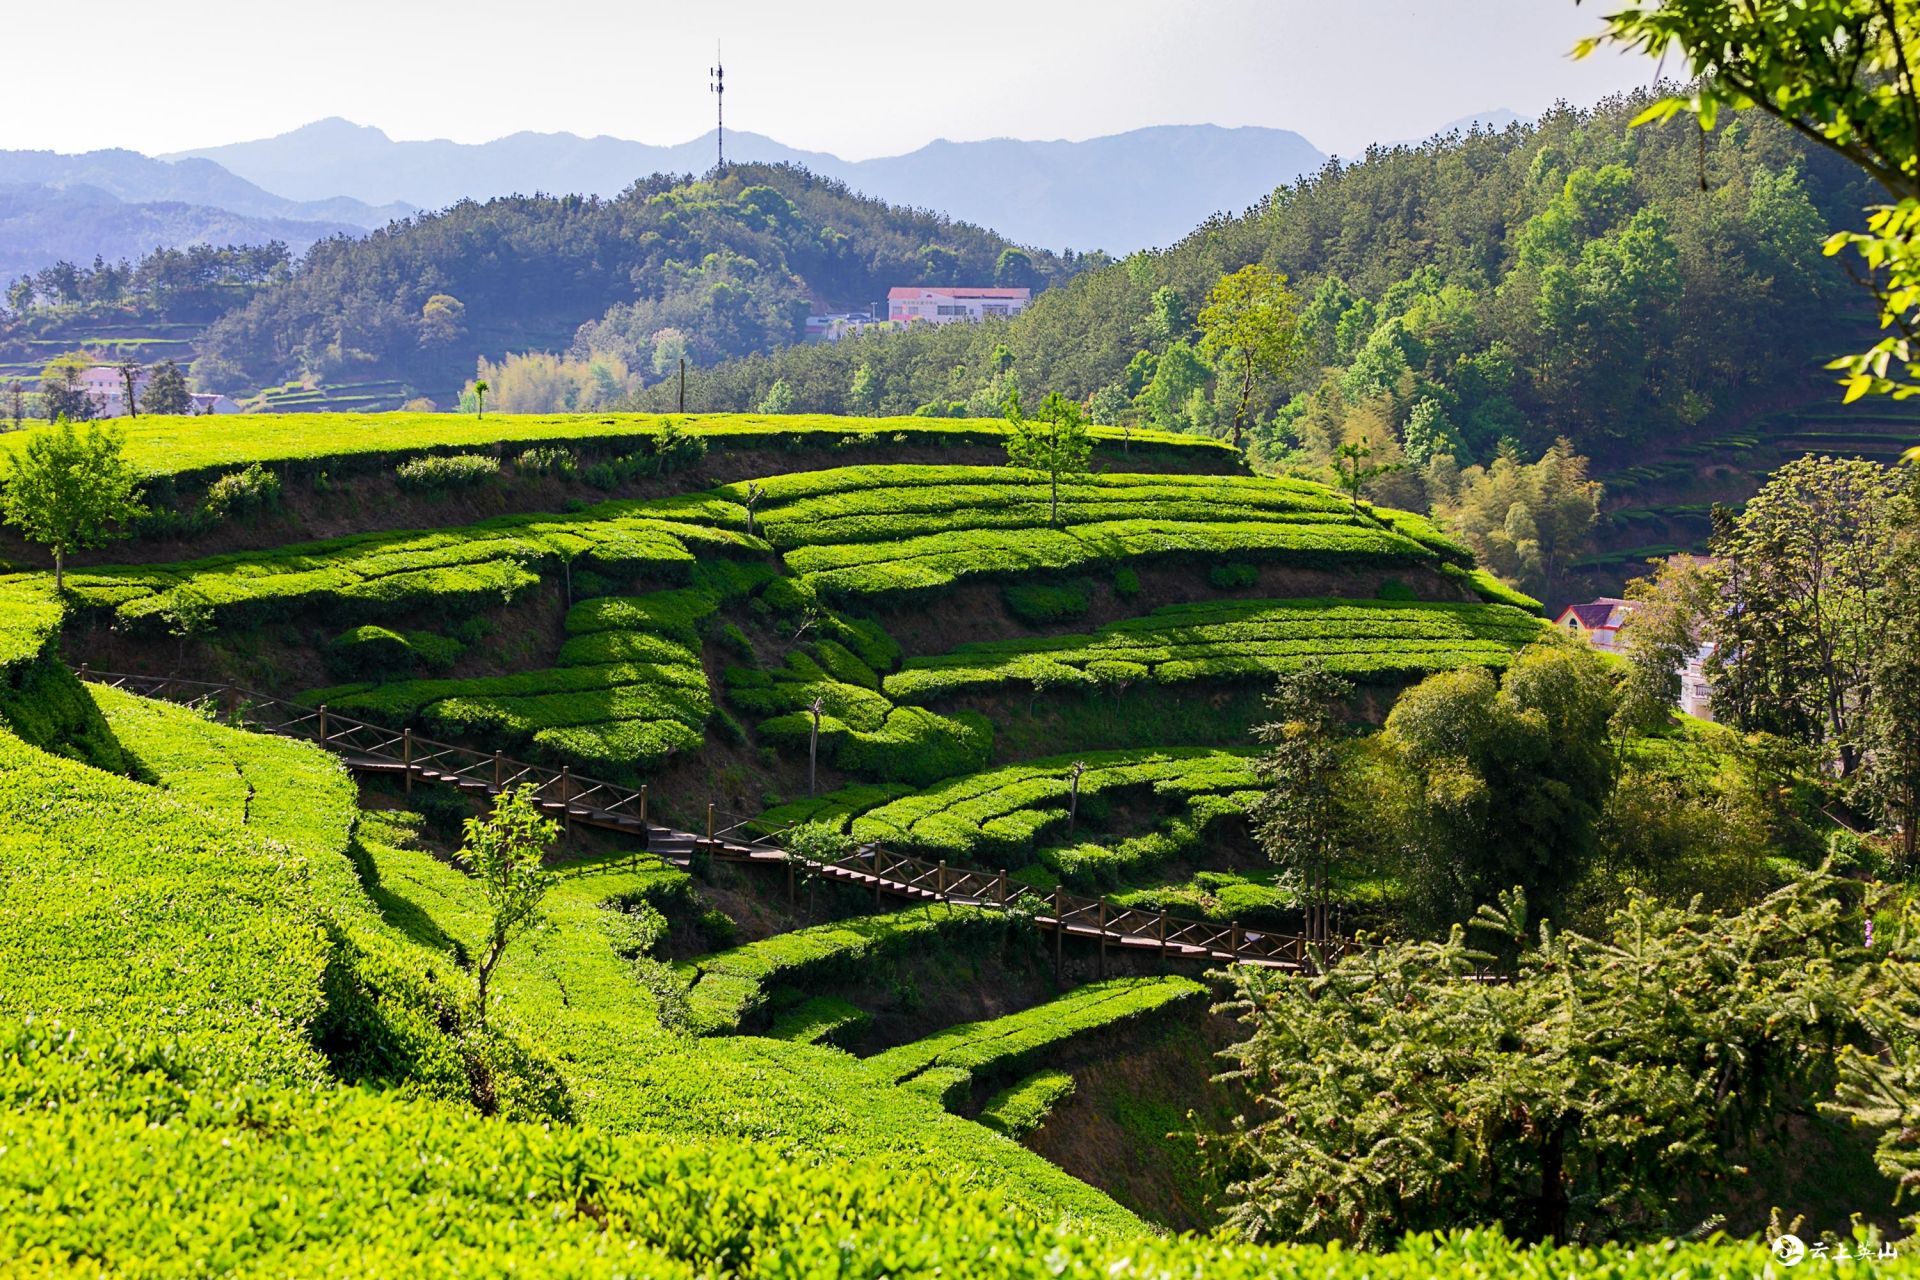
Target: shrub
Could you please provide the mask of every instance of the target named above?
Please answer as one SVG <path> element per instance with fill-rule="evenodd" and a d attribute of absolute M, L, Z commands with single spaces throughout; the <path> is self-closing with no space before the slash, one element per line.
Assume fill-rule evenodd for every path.
<path fill-rule="evenodd" d="M 1142 586 L 1137 572 L 1131 566 L 1122 566 L 1116 570 L 1113 576 L 1112 584 L 1115 594 L 1124 600 L 1132 600 L 1140 594 Z"/>
<path fill-rule="evenodd" d="M 280 476 L 253 463 L 243 470 L 221 476 L 209 485 L 203 504 L 207 517 L 215 521 L 278 507 L 282 489 Z"/>
<path fill-rule="evenodd" d="M 1032 626 L 1043 626 L 1084 616 L 1090 607 L 1091 599 L 1087 586 L 1083 583 L 1052 585 L 1037 583 L 1020 583 L 1004 588 L 1003 596 L 1010 611 L 1020 620 Z"/>
<path fill-rule="evenodd" d="M 434 492 L 475 486 L 490 481 L 498 476 L 500 468 L 498 460 L 488 455 L 476 454 L 456 454 L 452 455 L 428 455 L 402 463 L 395 470 L 396 479 L 402 489 L 420 492 Z"/>
<path fill-rule="evenodd" d="M 1251 588 L 1258 584 L 1259 571 L 1257 566 L 1241 562 L 1231 562 L 1212 567 L 1208 574 L 1210 585 L 1222 590 L 1243 590 Z"/>
<path fill-rule="evenodd" d="M 1398 602 L 1412 601 L 1418 598 L 1416 592 L 1406 584 L 1397 578 L 1387 578 L 1382 581 L 1376 592 L 1376 599 Z"/>
<path fill-rule="evenodd" d="M 514 470 L 522 475 L 572 477 L 579 471 L 579 458 L 572 450 L 558 446 L 544 446 L 525 450 L 514 459 Z"/>
<path fill-rule="evenodd" d="M 1040 1071 L 991 1096 L 978 1117 L 979 1122 L 1017 1141 L 1040 1127 L 1053 1107 L 1071 1096 L 1075 1090 L 1075 1080 L 1071 1074 L 1063 1071 Z"/>

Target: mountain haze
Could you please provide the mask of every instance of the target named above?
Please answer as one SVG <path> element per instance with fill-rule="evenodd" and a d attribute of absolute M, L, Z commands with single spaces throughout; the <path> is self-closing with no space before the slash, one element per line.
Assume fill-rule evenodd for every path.
<path fill-rule="evenodd" d="M 905 155 L 856 161 L 790 147 L 762 134 L 728 131 L 729 163 L 795 163 L 890 203 L 933 209 L 1028 244 L 1120 253 L 1174 242 L 1216 211 L 1238 211 L 1324 162 L 1326 157 L 1301 135 L 1287 130 L 1196 125 L 1147 128 L 1079 142 L 996 139 L 970 142 L 936 141 Z M 170 158 L 211 160 L 259 186 L 302 201 L 344 194 L 364 202 L 443 207 L 460 199 L 533 192 L 614 195 L 645 174 L 706 172 L 716 155 L 713 133 L 675 146 L 658 146 L 603 136 L 520 133 L 482 144 L 392 140 L 379 129 L 330 118 L 276 137 L 185 152 Z"/>
<path fill-rule="evenodd" d="M 329 235 L 358 235 L 363 228 L 343 221 L 319 221 L 251 215 L 182 201 L 127 202 L 98 187 L 82 184 L 60 188 L 0 182 L 0 284 L 63 260 L 83 264 L 96 258 L 136 260 L 158 248 L 180 248 L 194 244 L 264 244 L 278 239 L 297 255 Z"/>
<path fill-rule="evenodd" d="M 380 208 L 329 190 L 312 199 L 291 198 L 260 187 L 219 164 L 199 158 L 156 159 L 122 148 L 74 154 L 24 150 L 0 151 L 0 185 L 44 187 L 59 190 L 88 187 L 128 203 L 174 202 L 254 217 L 345 224 L 370 230 L 414 211 L 410 205 L 389 203 Z"/>

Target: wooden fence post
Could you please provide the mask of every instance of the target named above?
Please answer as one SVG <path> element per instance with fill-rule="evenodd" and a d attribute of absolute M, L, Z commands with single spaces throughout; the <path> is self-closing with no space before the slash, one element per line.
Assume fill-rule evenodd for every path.
<path fill-rule="evenodd" d="M 89 681 L 90 677 L 89 672 L 90 664 L 84 661 L 80 666 L 78 675 L 80 681 L 84 683 Z"/>
<path fill-rule="evenodd" d="M 1007 871 L 1003 868 L 998 871 L 998 902 L 1003 909 L 1007 903 Z"/>
<path fill-rule="evenodd" d="M 237 722 L 238 702 L 237 690 L 233 685 L 229 684 L 225 687 L 224 698 L 227 721 L 230 725 Z"/>
<path fill-rule="evenodd" d="M 1107 948 L 1108 944 L 1107 907 L 1106 901 L 1103 897 L 1099 902 L 1098 915 L 1099 937 L 1099 952 L 1097 966 L 1097 977 L 1104 979 L 1106 972 Z"/>
<path fill-rule="evenodd" d="M 405 794 L 410 796 L 413 788 L 412 747 L 412 730 L 406 727 L 403 731 L 403 754 L 404 786 Z"/>
<path fill-rule="evenodd" d="M 1063 892 L 1057 884 L 1053 896 L 1053 909 L 1056 932 L 1055 963 L 1056 981 L 1061 976 L 1063 961 L 1063 949 L 1066 924 L 1063 906 Z"/>
<path fill-rule="evenodd" d="M 947 881 L 947 862 L 943 859 L 938 863 L 936 875 L 936 891 L 938 896 L 945 897 Z"/>
<path fill-rule="evenodd" d="M 648 820 L 648 785 L 643 783 L 639 792 L 639 818 L 644 830 Z"/>
<path fill-rule="evenodd" d="M 1238 960 L 1241 945 L 1240 940 L 1241 928 L 1237 920 L 1231 923 L 1230 933 L 1229 956 L 1230 962 Z"/>
<path fill-rule="evenodd" d="M 563 765 L 560 774 L 560 796 L 562 807 L 563 829 L 568 845 L 572 843 L 570 766 Z"/>
<path fill-rule="evenodd" d="M 318 741 L 321 746 L 326 746 L 328 741 L 328 709 L 326 704 L 322 703 L 318 708 Z"/>
<path fill-rule="evenodd" d="M 503 766 L 503 752 L 496 750 L 493 754 L 493 775 L 492 790 L 497 793 L 502 790 L 504 777 Z"/>
<path fill-rule="evenodd" d="M 1160 954 L 1163 958 L 1167 953 L 1166 933 L 1167 921 L 1167 914 L 1163 911 L 1158 914 L 1158 937 Z"/>
<path fill-rule="evenodd" d="M 876 911 L 880 907 L 882 898 L 881 877 L 881 848 L 876 842 L 872 847 L 872 872 L 874 883 L 874 903 Z"/>
<path fill-rule="evenodd" d="M 710 801 L 707 805 L 706 828 L 706 840 L 710 847 L 714 842 L 714 824 L 715 804 Z"/>

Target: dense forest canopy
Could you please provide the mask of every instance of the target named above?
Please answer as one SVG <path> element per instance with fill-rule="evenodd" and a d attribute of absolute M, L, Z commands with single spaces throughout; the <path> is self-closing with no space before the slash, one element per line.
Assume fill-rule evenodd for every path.
<path fill-rule="evenodd" d="M 211 326 L 201 342 L 195 377 L 204 384 L 236 388 L 307 378 L 328 382 L 394 377 L 425 391 L 446 392 L 473 374 L 476 356 L 542 350 L 616 357 L 639 370 L 652 366 L 656 334 L 671 329 L 685 335 L 685 353 L 697 365 L 800 341 L 809 311 L 865 309 L 895 284 L 1000 282 L 1041 288 L 1074 272 L 1075 260 L 1012 245 L 992 233 L 928 211 L 897 209 L 791 166 L 738 165 L 700 180 L 661 174 L 640 181 L 616 199 L 538 195 L 463 202 L 443 212 L 400 221 L 361 239 L 338 237 L 320 242 L 294 267 Z M 146 268 L 102 264 L 107 276 L 74 268 L 29 284 L 17 303 L 86 303 L 104 290 L 138 302 L 166 302 L 137 288 Z"/>
<path fill-rule="evenodd" d="M 1868 194 L 1857 171 L 1759 116 L 1741 118 L 1704 137 L 1689 121 L 1629 128 L 1648 98 L 1613 98 L 1589 110 L 1561 106 L 1530 125 L 1452 135 L 1417 147 L 1375 148 L 1353 164 L 1334 163 L 1239 216 L 1216 216 L 1178 245 L 1085 273 L 1006 323 L 868 336 L 830 348 L 790 349 L 705 370 L 689 387 L 689 407 L 750 409 L 783 380 L 800 410 L 860 410 L 849 395 L 862 368 L 868 402 L 882 412 L 942 412 L 999 382 L 1086 399 L 1102 419 L 1133 418 L 1175 428 L 1213 430 L 1219 417 L 1212 371 L 1196 353 L 1195 319 L 1216 280 L 1254 262 L 1285 272 L 1299 297 L 1312 356 L 1288 383 L 1263 388 L 1255 439 L 1272 452 L 1303 442 L 1315 421 L 1382 412 L 1412 453 L 1421 434 L 1463 446 L 1461 460 L 1486 460 L 1510 437 L 1532 455 L 1563 434 L 1585 452 L 1610 453 L 1700 422 L 1832 348 L 1833 329 L 1870 320 L 1869 303 L 1820 252 L 1825 230 L 1857 221 Z"/>

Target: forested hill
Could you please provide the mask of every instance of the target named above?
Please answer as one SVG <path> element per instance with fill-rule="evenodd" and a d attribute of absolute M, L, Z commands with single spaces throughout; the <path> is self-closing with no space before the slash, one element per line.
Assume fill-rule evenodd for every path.
<path fill-rule="evenodd" d="M 637 183 L 617 198 L 521 196 L 458 204 L 441 213 L 402 220 L 361 240 L 333 239 L 315 246 L 288 282 L 263 292 L 207 330 L 195 374 L 206 386 L 257 387 L 303 377 L 331 383 L 394 379 L 427 394 L 452 394 L 473 374 L 475 355 L 567 350 L 589 323 L 594 353 L 646 370 L 664 332 L 699 365 L 799 341 L 810 309 L 864 309 L 897 284 L 1001 282 L 1039 287 L 1072 274 L 1072 262 L 1048 253 L 1018 249 L 993 233 L 926 211 L 901 209 L 855 195 L 842 184 L 787 166 L 739 165 L 701 181 L 660 175 Z"/>
<path fill-rule="evenodd" d="M 1803 385 L 1815 354 L 1837 350 L 1835 331 L 1867 320 L 1863 298 L 1820 253 L 1826 229 L 1857 224 L 1870 195 L 1852 171 L 1755 114 L 1705 136 L 1689 121 L 1629 128 L 1644 98 L 1552 111 L 1534 124 L 1449 136 L 1415 148 L 1376 149 L 1351 166 L 1333 163 L 1240 216 L 1216 216 L 1178 245 L 1083 274 L 1008 323 L 917 331 L 752 358 L 702 372 L 689 389 L 689 408 L 748 409 L 783 379 L 796 410 L 938 413 L 1016 380 L 1029 393 L 1051 389 L 1090 399 L 1102 422 L 1130 418 L 1180 430 L 1210 427 L 1212 372 L 1191 348 L 1194 318 L 1209 288 L 1224 274 L 1258 261 L 1288 273 L 1300 298 L 1313 354 L 1296 380 L 1265 395 L 1260 435 L 1271 450 L 1318 433 L 1337 442 L 1357 414 L 1394 433 L 1414 456 L 1429 438 L 1457 437 L 1459 459 L 1485 458 L 1508 436 L 1533 452 L 1566 433 L 1586 452 L 1615 456 L 1700 422 L 1790 377 Z"/>

